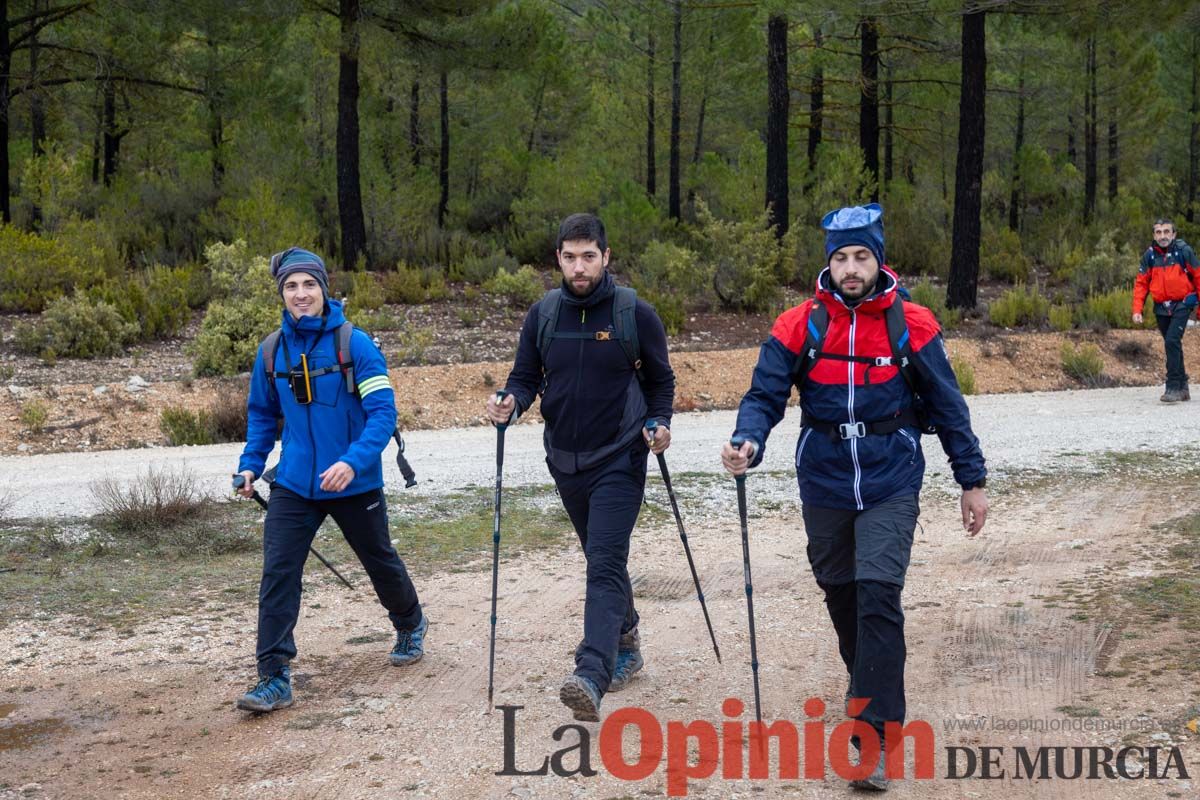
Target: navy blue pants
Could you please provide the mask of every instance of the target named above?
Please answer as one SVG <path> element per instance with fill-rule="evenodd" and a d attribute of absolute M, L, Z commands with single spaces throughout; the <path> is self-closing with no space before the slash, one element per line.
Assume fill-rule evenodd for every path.
<path fill-rule="evenodd" d="M 1188 388 L 1188 376 L 1185 369 L 1182 342 L 1188 319 L 1195 310 L 1195 306 L 1176 303 L 1171 306 L 1171 314 L 1158 313 L 1159 305 L 1155 304 L 1156 320 L 1160 332 L 1163 336 L 1166 360 L 1166 379 L 1165 386 L 1167 390 L 1182 390 Z"/>
<path fill-rule="evenodd" d="M 390 543 L 385 497 L 381 489 L 334 500 L 310 500 L 277 484 L 273 484 L 268 504 L 263 543 L 263 570 L 259 595 L 259 612 L 256 656 L 259 676 L 271 676 L 295 657 L 296 649 L 293 633 L 299 614 L 303 568 L 316 532 L 327 516 L 332 516 L 367 572 L 380 602 L 397 630 L 410 630 L 420 624 L 421 610 L 416 591 L 404 564 Z"/>
<path fill-rule="evenodd" d="M 575 653 L 576 674 L 590 679 L 603 694 L 610 684 L 621 635 L 634 629 L 638 623 L 627 565 L 631 535 L 642 504 L 646 475 L 648 448 L 639 438 L 630 448 L 603 465 L 573 474 L 565 474 L 551 466 L 550 470 L 565 508 L 576 531 L 587 560 L 586 590 L 584 612 L 584 636 Z"/>
<path fill-rule="evenodd" d="M 906 654 L 901 596 L 919 510 L 917 495 L 900 495 L 864 511 L 823 508 L 806 504 L 801 508 L 808 538 L 807 554 L 818 584 L 824 592 L 827 608 L 838 638 L 839 652 L 848 670 L 853 697 L 871 699 L 860 718 L 876 729 L 882 739 L 885 722 L 892 721 L 903 724 L 905 718 L 904 673 Z"/>

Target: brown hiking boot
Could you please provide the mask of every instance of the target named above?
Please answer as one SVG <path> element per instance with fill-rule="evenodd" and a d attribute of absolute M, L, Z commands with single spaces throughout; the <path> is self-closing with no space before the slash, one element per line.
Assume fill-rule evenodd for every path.
<path fill-rule="evenodd" d="M 1174 403 L 1182 401 L 1185 399 L 1183 392 L 1173 389 L 1167 389 L 1160 398 L 1160 402 L 1167 403 Z"/>
<path fill-rule="evenodd" d="M 1180 400 L 1185 402 L 1190 400 L 1190 393 L 1189 388 L 1185 386 L 1180 391 Z"/>

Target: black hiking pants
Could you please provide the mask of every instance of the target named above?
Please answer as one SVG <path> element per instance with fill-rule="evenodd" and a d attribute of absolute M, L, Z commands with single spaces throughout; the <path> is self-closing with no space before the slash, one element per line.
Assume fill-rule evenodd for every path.
<path fill-rule="evenodd" d="M 259 676 L 271 676 L 292 660 L 297 653 L 293 632 L 299 616 L 303 569 L 315 534 L 327 516 L 332 516 L 367 572 L 379 600 L 396 630 L 411 630 L 420 623 L 422 613 L 415 588 L 402 561 L 391 544 L 388 527 L 385 497 L 381 489 L 333 500 L 310 500 L 278 484 L 272 484 L 264 530 L 262 579 L 260 584 L 257 647 L 256 652 Z"/>
<path fill-rule="evenodd" d="M 1195 305 L 1172 304 L 1172 311 L 1168 314 L 1158 313 L 1159 304 L 1156 304 L 1156 322 L 1163 337 L 1166 360 L 1166 390 L 1182 390 L 1188 388 L 1188 376 L 1185 370 L 1182 342 L 1188 319 L 1195 310 Z"/>

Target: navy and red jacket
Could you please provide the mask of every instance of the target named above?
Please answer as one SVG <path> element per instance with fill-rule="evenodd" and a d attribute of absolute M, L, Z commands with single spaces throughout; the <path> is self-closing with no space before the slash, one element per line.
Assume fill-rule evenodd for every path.
<path fill-rule="evenodd" d="M 1140 260 L 1138 273 L 1135 279 L 1133 299 L 1133 313 L 1141 314 L 1148 294 L 1155 302 L 1155 313 L 1169 315 L 1175 301 L 1189 307 L 1197 305 L 1197 297 L 1200 292 L 1200 266 L 1191 247 L 1181 239 L 1176 238 L 1165 249 L 1154 243 L 1145 252 Z"/>
<path fill-rule="evenodd" d="M 892 357 L 884 312 L 893 302 L 902 302 L 911 341 L 913 371 L 928 421 L 935 425 L 943 448 L 949 457 L 956 482 L 968 489 L 986 477 L 985 460 L 970 424 L 969 412 L 948 359 L 938 323 L 929 309 L 898 297 L 896 276 L 886 266 L 880 270 L 876 293 L 850 308 L 831 287 L 828 267 L 817 278 L 817 296 L 829 311 L 829 326 L 820 347 L 823 352 L 872 357 Z M 920 441 L 921 431 L 914 424 L 889 433 L 842 439 L 802 425 L 795 456 L 801 501 L 819 507 L 864 510 L 898 495 L 920 493 L 925 466 Z M 891 419 L 913 407 L 915 397 L 897 367 L 818 358 L 800 388 L 800 404 L 805 417 L 827 423 L 871 423 Z M 740 404 L 735 433 L 759 446 L 751 467 L 761 462 L 769 432 L 783 417 L 793 384 L 793 368 L 805 342 L 812 299 L 779 315 L 760 351 L 751 386 Z"/>

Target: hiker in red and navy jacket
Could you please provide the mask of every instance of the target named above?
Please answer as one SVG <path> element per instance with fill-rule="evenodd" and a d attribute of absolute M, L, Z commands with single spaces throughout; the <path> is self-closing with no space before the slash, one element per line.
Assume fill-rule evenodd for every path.
<path fill-rule="evenodd" d="M 1176 238 L 1176 231 L 1172 220 L 1159 218 L 1153 225 L 1154 242 L 1142 256 L 1134 286 L 1132 317 L 1134 322 L 1140 324 L 1143 319 L 1143 309 L 1148 295 L 1153 298 L 1156 321 L 1164 340 L 1166 363 L 1166 387 L 1160 401 L 1166 403 L 1190 401 L 1190 394 L 1183 356 L 1182 340 L 1189 318 L 1197 310 L 1200 293 L 1200 266 L 1191 247 L 1181 239 Z"/>
<path fill-rule="evenodd" d="M 872 204 L 829 212 L 823 220 L 828 264 L 818 277 L 815 297 L 781 314 L 761 350 L 750 388 L 740 403 L 734 436 L 746 439 L 740 450 L 726 442 L 721 455 L 725 468 L 736 476 L 761 463 L 770 430 L 782 419 L 793 385 L 799 386 L 802 421 L 795 457 L 809 561 L 826 603 L 849 676 L 848 698 L 870 698 L 860 717 L 883 736 L 885 722 L 903 722 L 905 646 L 901 595 L 912 546 L 925 464 L 920 443 L 921 432 L 934 426 L 962 491 L 962 522 L 970 537 L 982 530 L 987 514 L 985 462 L 933 314 L 927 308 L 900 299 L 896 275 L 885 266 L 882 208 Z M 887 789 L 882 758 L 874 774 L 854 784 L 860 788 Z M 905 326 L 890 336 L 888 322 Z M 909 360 L 902 372 L 897 357 Z"/>

